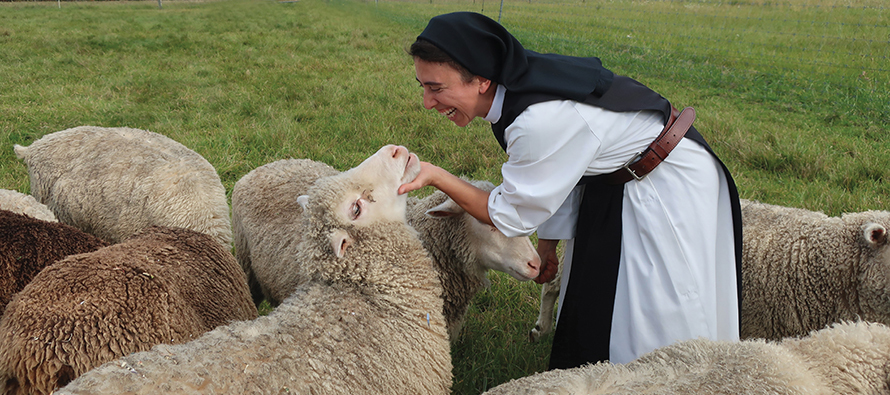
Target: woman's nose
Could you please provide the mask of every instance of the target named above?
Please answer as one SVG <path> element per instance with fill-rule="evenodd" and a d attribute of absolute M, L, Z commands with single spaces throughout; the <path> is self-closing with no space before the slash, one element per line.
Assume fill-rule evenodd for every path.
<path fill-rule="evenodd" d="M 432 94 L 425 92 L 424 91 L 423 98 L 423 106 L 427 109 L 433 109 L 437 103 L 438 102 L 434 99 Z"/>

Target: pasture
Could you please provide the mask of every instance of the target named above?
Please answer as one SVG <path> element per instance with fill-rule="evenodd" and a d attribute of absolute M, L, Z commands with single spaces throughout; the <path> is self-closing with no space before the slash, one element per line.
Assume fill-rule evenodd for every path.
<path fill-rule="evenodd" d="M 12 144 L 27 145 L 45 134 L 81 125 L 133 127 L 167 135 L 201 154 L 216 168 L 228 193 L 239 178 L 260 165 L 284 158 L 313 158 L 343 169 L 353 167 L 386 143 L 400 144 L 453 173 L 499 183 L 499 166 L 505 159 L 486 122 L 476 120 L 464 129 L 423 108 L 412 62 L 404 51 L 432 15 L 458 10 L 477 11 L 498 19 L 531 50 L 600 57 L 616 73 L 632 76 L 668 97 L 677 106 L 695 106 L 698 116 L 696 126 L 733 173 L 742 197 L 836 214 L 871 209 L 890 210 L 890 70 L 890 13 L 881 0 L 699 1 L 506 1 L 501 11 L 499 2 L 477 0 L 411 1 L 303 0 L 285 3 L 268 0 L 230 0 L 205 2 L 165 1 L 160 9 L 157 2 L 0 2 L 0 188 L 29 192 L 26 168 L 13 154 Z M 552 335 L 536 345 L 527 342 L 527 333 L 536 318 L 539 286 L 494 273 L 491 288 L 476 296 L 461 337 L 453 349 L 456 394 L 475 394 L 496 385 L 546 368 Z M 678 23 L 660 23 L 665 16 Z"/>

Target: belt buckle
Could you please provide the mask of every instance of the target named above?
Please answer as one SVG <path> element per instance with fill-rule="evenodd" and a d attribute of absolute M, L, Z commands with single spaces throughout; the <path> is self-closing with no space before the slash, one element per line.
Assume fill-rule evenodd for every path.
<path fill-rule="evenodd" d="M 641 158 L 643 154 L 643 151 L 639 151 L 621 166 L 623 168 L 628 171 L 633 178 L 637 181 L 641 181 L 647 175 L 638 176 L 632 168 L 628 167 Z"/>

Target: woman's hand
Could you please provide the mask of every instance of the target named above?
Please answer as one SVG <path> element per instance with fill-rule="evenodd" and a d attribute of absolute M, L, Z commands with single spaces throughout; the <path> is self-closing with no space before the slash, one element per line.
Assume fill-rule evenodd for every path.
<path fill-rule="evenodd" d="M 444 171 L 444 170 L 428 162 L 420 161 L 420 167 L 421 169 L 419 173 L 411 182 L 401 185 L 398 190 L 398 194 L 404 194 L 424 187 L 430 185 L 435 186 L 433 182 L 438 172 Z"/>
<path fill-rule="evenodd" d="M 489 192 L 479 189 L 468 182 L 435 165 L 420 161 L 421 170 L 414 180 L 400 186 L 398 190 L 399 195 L 428 186 L 433 186 L 446 194 L 473 217 L 486 224 L 494 226 L 488 214 L 488 202 Z"/>
<path fill-rule="evenodd" d="M 533 280 L 539 284 L 544 284 L 554 279 L 558 271 L 559 260 L 557 254 L 557 246 L 560 240 L 539 239 L 538 244 L 536 249 L 541 259 L 541 266 L 539 276 Z"/>

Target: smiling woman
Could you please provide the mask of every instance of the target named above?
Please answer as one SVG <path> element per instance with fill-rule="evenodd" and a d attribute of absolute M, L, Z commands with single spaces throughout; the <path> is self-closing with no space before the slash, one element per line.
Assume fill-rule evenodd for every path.
<path fill-rule="evenodd" d="M 494 226 L 510 237 L 538 233 L 538 252 L 544 262 L 536 282 L 547 282 L 555 276 L 557 242 L 568 239 L 563 281 L 565 292 L 559 303 L 561 319 L 554 338 L 550 368 L 569 368 L 596 361 L 628 362 L 642 354 L 675 341 L 701 337 L 717 340 L 738 340 L 738 298 L 740 243 L 739 200 L 732 177 L 692 124 L 696 114 L 690 107 L 680 113 L 662 96 L 630 78 L 613 74 L 596 57 L 576 57 L 528 51 L 496 21 L 472 12 L 457 12 L 434 17 L 409 49 L 423 93 L 423 105 L 440 113 L 462 128 L 478 117 L 490 122 L 496 138 L 509 157 L 502 167 L 503 182 L 489 193 L 474 187 L 439 167 L 422 161 L 419 176 L 399 189 L 403 193 L 430 185 L 442 190 L 477 219 Z"/>
<path fill-rule="evenodd" d="M 476 117 L 485 117 L 491 107 L 495 92 L 490 80 L 474 75 L 454 61 L 443 60 L 442 52 L 430 43 L 423 41 L 412 46 L 411 53 L 415 58 L 415 65 L 416 77 L 423 90 L 423 104 L 426 109 L 435 109 L 457 125 L 462 127 L 466 126 Z"/>

